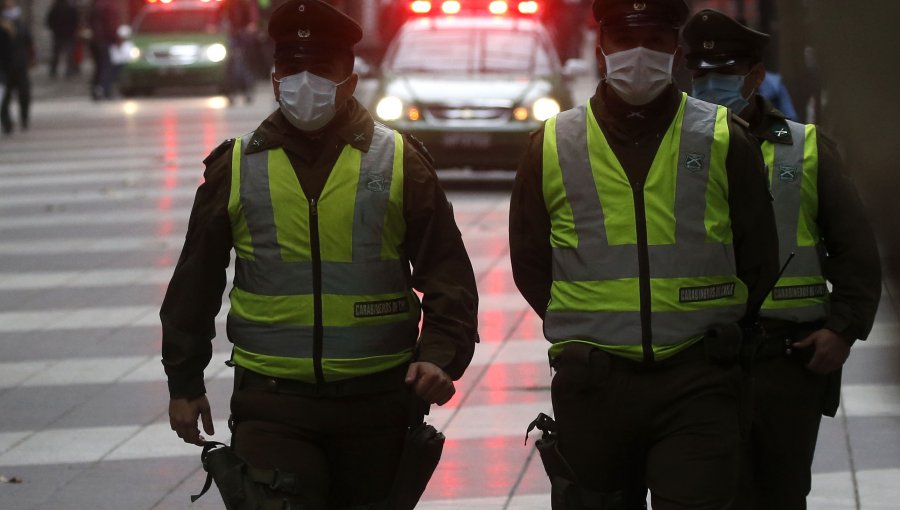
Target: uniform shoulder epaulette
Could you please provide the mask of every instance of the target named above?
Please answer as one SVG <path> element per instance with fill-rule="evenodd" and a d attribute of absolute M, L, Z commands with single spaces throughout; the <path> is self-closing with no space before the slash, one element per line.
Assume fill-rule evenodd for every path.
<path fill-rule="evenodd" d="M 430 153 L 422 142 L 411 134 L 405 133 L 403 136 L 408 143 L 420 154 L 426 159 L 430 165 L 434 166 L 434 160 Z"/>
<path fill-rule="evenodd" d="M 234 138 L 230 138 L 223 142 L 212 151 L 209 154 L 203 161 L 203 164 L 206 165 L 217 159 L 230 150 L 234 144 L 235 140 Z"/>

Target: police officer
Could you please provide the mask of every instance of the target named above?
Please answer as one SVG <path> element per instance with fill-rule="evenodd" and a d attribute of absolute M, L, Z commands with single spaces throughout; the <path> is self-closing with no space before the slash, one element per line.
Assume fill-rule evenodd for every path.
<path fill-rule="evenodd" d="M 473 271 L 450 208 L 423 147 L 376 122 L 352 96 L 359 78 L 353 72 L 353 46 L 362 36 L 358 24 L 321 0 L 288 0 L 273 13 L 268 30 L 276 46 L 273 85 L 279 108 L 250 133 L 222 144 L 206 158 L 205 182 L 198 189 L 183 250 L 162 306 L 163 360 L 170 387 L 170 425 L 186 443 L 203 444 L 197 418 L 208 435 L 214 432 L 202 374 L 210 359 L 215 317 L 220 308 L 230 250 L 235 252 L 235 272 L 227 329 L 235 372 L 235 389 L 231 402 L 234 448 L 258 487 L 289 479 L 292 483 L 266 490 L 270 501 L 292 503 L 291 508 L 320 509 L 369 508 L 387 498 L 400 458 L 414 395 L 428 403 L 444 404 L 454 395 L 454 384 L 470 362 L 476 339 L 477 298 Z M 421 305 L 413 289 L 423 293 Z"/>
<path fill-rule="evenodd" d="M 677 35 L 689 12 L 684 0 L 595 0 L 592 10 L 600 29 L 596 53 L 602 81 L 588 104 L 560 113 L 534 134 L 518 171 L 511 201 L 510 242 L 514 277 L 519 290 L 544 322 L 554 374 L 551 391 L 560 451 L 576 479 L 551 474 L 554 508 L 643 508 L 642 484 L 649 486 L 654 510 L 728 508 L 737 488 L 741 373 L 737 359 L 740 337 L 736 323 L 758 308 L 777 273 L 777 236 L 760 153 L 740 121 L 723 108 L 687 97 L 672 85 L 672 71 L 681 61 Z"/>
<path fill-rule="evenodd" d="M 746 27 L 718 11 L 705 10 L 698 12 L 684 27 L 688 67 L 693 71 L 694 96 L 727 106 L 749 123 L 752 134 L 758 139 L 767 165 L 774 202 L 782 261 L 795 254 L 760 312 L 765 336 L 753 369 L 753 421 L 748 445 L 745 501 L 751 509 L 804 509 L 811 482 L 810 472 L 821 415 L 834 416 L 839 400 L 840 370 L 855 339 L 865 339 L 872 326 L 882 288 L 876 243 L 853 185 L 844 172 L 835 144 L 815 127 L 790 121 L 757 91 L 766 73 L 761 58 L 769 36 Z"/>

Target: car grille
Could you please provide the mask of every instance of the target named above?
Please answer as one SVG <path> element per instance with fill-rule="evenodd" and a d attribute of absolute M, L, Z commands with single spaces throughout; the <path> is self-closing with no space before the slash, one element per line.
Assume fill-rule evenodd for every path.
<path fill-rule="evenodd" d="M 160 45 L 150 47 L 148 52 L 147 59 L 150 63 L 162 65 L 188 65 L 196 63 L 199 59 L 200 55 L 200 48 L 196 45 Z"/>
<path fill-rule="evenodd" d="M 453 107 L 432 105 L 426 107 L 426 111 L 431 118 L 444 121 L 467 121 L 508 120 L 511 115 L 511 108 L 501 107 Z"/>

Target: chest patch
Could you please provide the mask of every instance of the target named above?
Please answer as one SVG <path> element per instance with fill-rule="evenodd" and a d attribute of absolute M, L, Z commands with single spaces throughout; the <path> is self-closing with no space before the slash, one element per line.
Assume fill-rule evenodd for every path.
<path fill-rule="evenodd" d="M 699 287 L 689 287 L 679 289 L 679 302 L 684 303 L 706 301 L 714 300 L 734 296 L 735 288 L 735 283 L 730 282 L 721 284 Z"/>
<path fill-rule="evenodd" d="M 411 309 L 408 300 L 406 297 L 387 300 L 358 302 L 354 303 L 354 317 L 358 318 L 367 317 L 374 317 L 406 313 Z"/>

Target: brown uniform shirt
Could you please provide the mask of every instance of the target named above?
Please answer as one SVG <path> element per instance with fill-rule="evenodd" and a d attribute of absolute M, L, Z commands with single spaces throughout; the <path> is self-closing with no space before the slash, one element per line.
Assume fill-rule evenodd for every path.
<path fill-rule="evenodd" d="M 423 320 L 416 354 L 417 360 L 431 362 L 442 368 L 454 379 L 458 379 L 471 361 L 477 337 L 477 294 L 474 274 L 449 203 L 427 158 L 415 142 L 404 142 L 404 217 L 407 227 L 404 250 L 412 265 L 412 286 L 422 293 Z M 185 244 L 167 291 L 160 313 L 163 329 L 162 356 L 172 398 L 193 398 L 204 394 L 203 372 L 212 355 L 211 339 L 215 336 L 214 319 L 221 307 L 232 243 L 232 232 L 227 210 L 231 181 L 232 141 L 227 141 L 206 158 L 205 182 L 198 188 L 190 217 Z M 294 128 L 279 111 L 274 112 L 256 129 L 252 138 L 243 140 L 248 153 L 280 147 L 285 150 L 305 194 L 311 198 L 318 197 L 343 147 L 348 144 L 362 151 L 369 149 L 374 129 L 373 118 L 355 99 L 351 99 L 324 131 L 316 136 L 310 136 Z"/>
<path fill-rule="evenodd" d="M 832 285 L 829 312 L 824 327 L 840 334 L 848 340 L 865 339 L 871 330 L 881 294 L 881 273 L 876 241 L 853 183 L 842 170 L 843 165 L 835 143 L 817 129 L 818 167 L 818 210 L 817 223 L 827 254 L 823 262 L 823 275 Z M 756 95 L 753 112 L 749 116 L 751 133 L 762 142 L 766 140 L 775 143 L 793 143 L 783 114 L 762 96 Z M 768 319 L 763 322 L 767 332 L 776 334 L 794 324 L 774 319 Z M 781 254 L 783 260 L 789 254 Z"/>
<path fill-rule="evenodd" d="M 778 241 L 770 195 L 767 188 L 763 160 L 756 142 L 746 131 L 741 121 L 731 118 L 729 122 L 730 144 L 726 160 L 730 208 L 737 275 L 748 287 L 748 312 L 754 313 L 762 303 L 778 272 Z M 542 193 L 542 169 L 543 127 L 532 135 L 530 146 L 520 165 L 512 194 L 510 210 L 510 244 L 513 273 L 517 287 L 538 315 L 543 317 L 549 302 L 552 279 L 552 252 L 550 244 L 550 219 Z M 673 86 L 650 103 L 640 107 L 628 105 L 606 91 L 602 83 L 590 101 L 590 108 L 633 187 L 645 181 L 662 138 L 675 116 L 681 96 Z"/>

